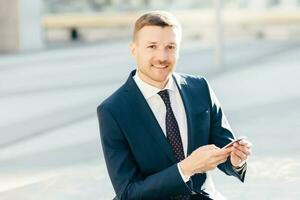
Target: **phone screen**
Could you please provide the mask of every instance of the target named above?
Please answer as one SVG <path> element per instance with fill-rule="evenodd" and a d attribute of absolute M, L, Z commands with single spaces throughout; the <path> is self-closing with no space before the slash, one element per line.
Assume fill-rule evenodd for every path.
<path fill-rule="evenodd" d="M 221 149 L 224 149 L 230 147 L 236 142 L 243 140 L 241 139 L 245 139 L 248 137 L 244 136 L 242 136 L 232 141 L 226 145 Z"/>

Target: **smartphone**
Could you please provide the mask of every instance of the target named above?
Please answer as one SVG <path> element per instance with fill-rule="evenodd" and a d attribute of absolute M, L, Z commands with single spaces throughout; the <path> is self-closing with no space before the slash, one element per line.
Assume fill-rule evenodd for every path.
<path fill-rule="evenodd" d="M 232 146 L 235 142 L 238 142 L 242 140 L 248 138 L 246 136 L 243 136 L 239 137 L 226 145 L 221 149 L 225 149 Z"/>

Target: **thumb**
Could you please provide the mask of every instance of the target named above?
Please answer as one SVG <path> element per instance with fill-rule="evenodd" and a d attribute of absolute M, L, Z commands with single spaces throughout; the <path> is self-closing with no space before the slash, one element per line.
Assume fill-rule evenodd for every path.
<path fill-rule="evenodd" d="M 207 150 L 220 149 L 213 144 L 211 144 L 209 145 L 202 146 L 197 149 L 201 150 Z"/>

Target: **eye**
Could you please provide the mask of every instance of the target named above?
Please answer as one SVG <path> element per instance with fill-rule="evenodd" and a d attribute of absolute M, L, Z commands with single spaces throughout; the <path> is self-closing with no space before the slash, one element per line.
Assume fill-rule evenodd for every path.
<path fill-rule="evenodd" d="M 168 45 L 170 46 L 166 47 L 170 50 L 172 50 L 176 49 L 176 46 L 172 45 Z"/>
<path fill-rule="evenodd" d="M 156 45 L 151 45 L 146 48 L 155 49 L 156 49 Z"/>

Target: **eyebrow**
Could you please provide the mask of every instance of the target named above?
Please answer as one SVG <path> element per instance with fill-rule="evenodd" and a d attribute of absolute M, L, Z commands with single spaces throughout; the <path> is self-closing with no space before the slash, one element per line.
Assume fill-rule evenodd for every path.
<path fill-rule="evenodd" d="M 155 42 L 148 41 L 147 44 L 157 44 L 159 43 Z M 167 45 L 175 45 L 176 47 L 176 43 L 172 42 L 171 42 Z"/>
<path fill-rule="evenodd" d="M 147 41 L 148 44 L 157 44 L 157 42 L 155 42 Z"/>

